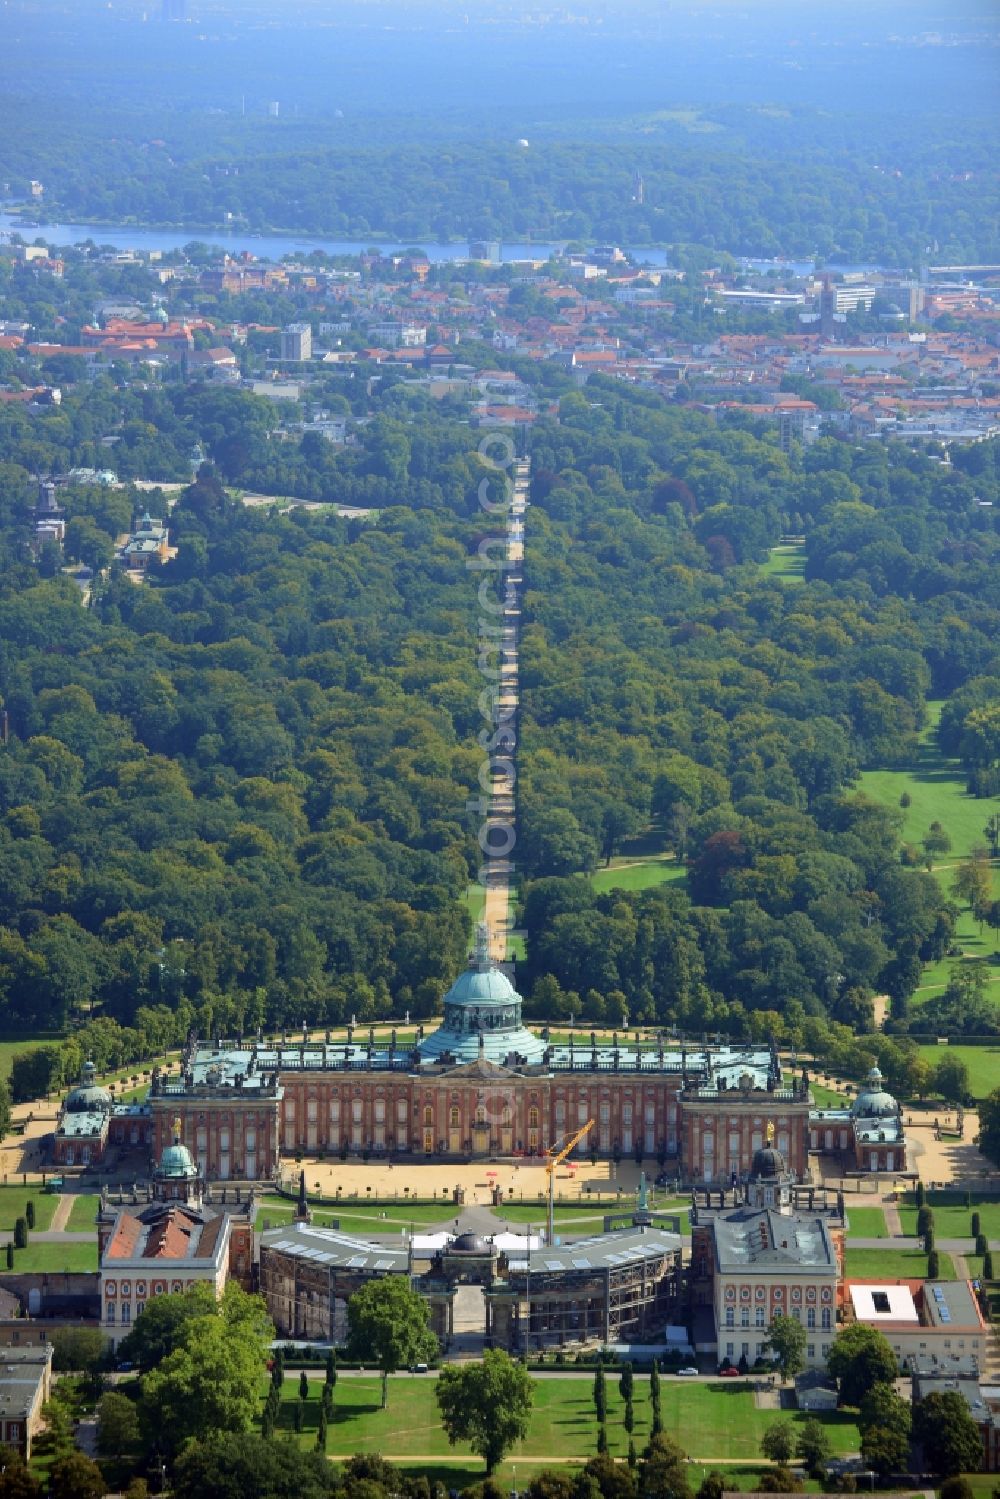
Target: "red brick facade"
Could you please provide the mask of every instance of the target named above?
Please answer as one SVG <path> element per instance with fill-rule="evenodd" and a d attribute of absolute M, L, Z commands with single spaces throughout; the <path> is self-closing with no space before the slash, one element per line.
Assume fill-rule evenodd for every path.
<path fill-rule="evenodd" d="M 182 1138 L 209 1179 L 264 1179 L 274 1175 L 280 1155 L 357 1154 L 451 1157 L 535 1156 L 592 1120 L 595 1124 L 576 1152 L 660 1161 L 689 1180 L 729 1180 L 732 1173 L 746 1173 L 770 1123 L 792 1173 L 806 1173 L 809 1097 L 806 1092 L 756 1090 L 699 1096 L 697 1089 L 685 1089 L 680 1072 L 646 1073 L 585 1070 L 519 1073 L 482 1061 L 420 1074 L 405 1072 L 282 1068 L 272 1097 L 228 1087 L 183 1089 L 179 1083 L 152 1094 L 154 1158 L 171 1140 L 174 1117 L 182 1119 Z"/>

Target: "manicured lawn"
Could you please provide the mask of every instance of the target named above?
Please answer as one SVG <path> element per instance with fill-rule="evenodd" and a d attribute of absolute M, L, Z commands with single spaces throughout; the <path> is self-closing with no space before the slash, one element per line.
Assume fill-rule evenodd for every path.
<path fill-rule="evenodd" d="M 80 1232 L 95 1229 L 95 1223 L 96 1215 L 100 1205 L 100 1198 L 95 1195 L 82 1195 L 74 1197 L 68 1220 L 65 1226 L 67 1231 Z"/>
<path fill-rule="evenodd" d="M 925 1279 L 927 1272 L 927 1257 L 922 1250 L 880 1249 L 853 1249 L 848 1241 L 846 1253 L 846 1275 L 851 1278 L 893 1279 L 904 1278 L 911 1279 Z M 939 1251 L 939 1279 L 956 1280 L 955 1268 L 949 1255 Z"/>
<path fill-rule="evenodd" d="M 962 907 L 959 912 L 953 934 L 953 944 L 961 951 L 962 957 L 947 956 L 927 965 L 921 976 L 921 982 L 911 999 L 911 1005 L 918 1007 L 946 987 L 956 964 L 979 960 L 985 964 L 988 982 L 997 986 L 992 992 L 995 1000 L 1000 1001 L 1000 958 L 997 953 L 997 936 L 988 926 L 981 931 L 969 908 Z M 1000 870 L 993 868 L 993 896 L 1000 899 Z M 949 872 L 945 884 L 951 882 Z"/>
<path fill-rule="evenodd" d="M 595 1199 L 576 1203 L 555 1203 L 556 1223 L 568 1229 L 577 1223 L 584 1232 L 599 1229 L 605 1216 L 614 1213 L 631 1212 L 634 1206 L 633 1194 L 623 1194 L 621 1201 L 609 1197 L 602 1204 Z M 498 1217 L 515 1224 L 540 1223 L 548 1209 L 543 1200 L 533 1203 L 513 1203 L 492 1211 Z M 659 1200 L 654 1193 L 650 1195 L 650 1206 L 653 1211 L 685 1215 L 691 1204 L 688 1198 Z"/>
<path fill-rule="evenodd" d="M 817 1107 L 823 1109 L 841 1109 L 849 1106 L 851 1101 L 846 1095 L 822 1084 L 817 1083 L 810 1078 L 809 1087 Z"/>
<path fill-rule="evenodd" d="M 996 1045 L 980 1046 L 957 1045 L 949 1047 L 933 1045 L 923 1045 L 919 1047 L 920 1054 L 933 1068 L 944 1055 L 958 1056 L 968 1068 L 970 1090 L 975 1098 L 983 1098 L 1000 1086 L 1000 1039 Z M 945 1114 L 946 1106 L 942 1105 L 939 1112 Z"/>
<path fill-rule="evenodd" d="M 683 884 L 686 878 L 686 869 L 671 856 L 664 854 L 640 860 L 615 859 L 610 866 L 595 871 L 591 877 L 591 885 L 599 892 L 616 889 L 637 891 L 669 883 Z"/>
<path fill-rule="evenodd" d="M 876 801 L 904 812 L 902 839 L 918 846 L 933 820 L 942 823 L 952 841 L 952 848 L 935 866 L 936 875 L 949 894 L 955 863 L 966 857 L 973 846 L 985 844 L 983 829 L 996 804 L 994 800 L 973 798 L 965 791 L 965 778 L 959 761 L 942 756 L 937 746 L 936 727 L 943 704 L 937 701 L 928 703 L 929 720 L 921 735 L 918 755 L 914 764 L 901 769 L 866 771 L 860 777 L 860 789 Z M 981 934 L 968 909 L 963 909 L 956 927 L 955 942 L 965 954 L 996 960 L 997 936 L 988 928 Z M 946 984 L 955 958 L 946 958 L 927 967 L 911 1003 L 920 1005 Z M 910 805 L 901 810 L 898 803 L 905 792 L 910 798 Z M 1000 894 L 996 869 L 994 873 L 994 895 Z"/>
<path fill-rule="evenodd" d="M 785 581 L 801 581 L 804 577 L 806 557 L 804 541 L 803 542 L 780 543 L 771 548 L 768 558 L 759 568 L 760 575 L 779 578 Z"/>
<path fill-rule="evenodd" d="M 455 1215 L 452 1203 L 415 1203 L 411 1205 L 401 1198 L 397 1203 L 387 1199 L 376 1203 L 348 1201 L 340 1205 L 328 1204 L 312 1206 L 312 1222 L 326 1226 L 337 1220 L 346 1233 L 385 1233 L 414 1224 L 420 1226 L 446 1223 Z M 258 1215 L 258 1226 L 266 1219 L 275 1227 L 294 1220 L 295 1204 L 284 1198 L 268 1196 L 261 1200 Z"/>
<path fill-rule="evenodd" d="M 887 1238 L 887 1231 L 884 1213 L 880 1207 L 854 1208 L 847 1204 L 849 1236 L 864 1238 Z"/>
<path fill-rule="evenodd" d="M 15 1251 L 15 1272 L 59 1273 L 64 1272 L 92 1272 L 98 1269 L 96 1233 L 93 1244 L 77 1243 L 39 1243 L 30 1239 L 27 1249 Z"/>
<path fill-rule="evenodd" d="M 972 1238 L 970 1220 L 972 1211 L 978 1211 L 981 1222 L 981 1230 L 989 1238 L 1000 1238 L 1000 1198 L 983 1198 L 975 1194 L 970 1194 L 971 1207 L 966 1209 L 964 1193 L 932 1192 L 927 1194 L 927 1203 L 934 1212 L 934 1228 L 937 1238 Z M 900 1218 L 906 1234 L 916 1234 L 917 1211 L 912 1194 L 907 1193 L 904 1205 L 900 1206 Z"/>
<path fill-rule="evenodd" d="M 0 1076 L 6 1077 L 10 1075 L 12 1059 L 15 1054 L 21 1052 L 29 1052 L 59 1038 L 55 1035 L 40 1038 L 18 1037 L 0 1040 Z"/>
<path fill-rule="evenodd" d="M 481 920 L 485 897 L 484 887 L 479 884 L 469 884 L 466 890 L 465 903 L 474 924 Z"/>
<path fill-rule="evenodd" d="M 40 1230 L 49 1229 L 58 1199 L 55 1195 L 43 1194 L 37 1186 L 33 1187 L 15 1186 L 0 1186 L 0 1230 L 13 1231 L 16 1219 L 25 1215 L 26 1205 L 29 1199 L 35 1203 L 35 1227 Z"/>
<path fill-rule="evenodd" d="M 388 1410 L 381 1411 L 379 1378 L 340 1377 L 336 1389 L 335 1416 L 329 1427 L 328 1452 L 332 1455 L 378 1451 L 391 1460 L 400 1457 L 463 1455 L 463 1445 L 451 1449 L 440 1426 L 434 1392 L 434 1376 L 401 1376 L 390 1380 Z M 755 1407 L 753 1393 L 737 1381 L 697 1384 L 664 1375 L 661 1382 L 663 1428 L 694 1459 L 746 1458 L 750 1464 L 759 1458 L 760 1437 L 777 1413 Z M 597 1431 L 590 1377 L 538 1379 L 528 1437 L 510 1455 L 509 1462 L 579 1455 L 581 1462 L 596 1452 Z M 611 1455 L 625 1456 L 629 1439 L 622 1426 L 623 1407 L 615 1375 L 607 1380 L 608 1411 L 607 1432 Z M 857 1451 L 858 1433 L 854 1420 L 840 1411 L 824 1419 L 835 1453 Z M 650 1413 L 647 1378 L 635 1377 L 635 1444 L 640 1451 L 650 1435 Z M 322 1374 L 310 1381 L 310 1398 L 306 1404 L 302 1445 L 312 1446 L 318 1421 Z M 285 1377 L 279 1426 L 291 1430 L 298 1390 L 298 1375 Z"/>

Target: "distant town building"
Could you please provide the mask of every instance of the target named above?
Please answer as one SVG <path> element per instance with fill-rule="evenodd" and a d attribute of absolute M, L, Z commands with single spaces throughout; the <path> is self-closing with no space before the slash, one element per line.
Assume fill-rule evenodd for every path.
<path fill-rule="evenodd" d="M 303 322 L 290 324 L 281 331 L 281 361 L 286 362 L 307 362 L 312 356 L 312 332 L 310 324 Z"/>
<path fill-rule="evenodd" d="M 469 241 L 469 259 L 495 265 L 500 265 L 502 257 L 502 249 L 500 240 L 482 239 Z"/>

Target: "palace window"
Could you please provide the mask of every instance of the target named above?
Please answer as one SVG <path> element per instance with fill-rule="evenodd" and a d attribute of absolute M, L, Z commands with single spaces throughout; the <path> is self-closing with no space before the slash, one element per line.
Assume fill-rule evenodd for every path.
<path fill-rule="evenodd" d="M 476 1106 L 475 1115 L 475 1126 L 483 1129 L 486 1125 L 486 1111 L 484 1105 L 480 1104 Z"/>
<path fill-rule="evenodd" d="M 538 1127 L 539 1121 L 539 1112 L 538 1108 L 533 1106 L 529 1111 L 529 1127 L 535 1129 Z"/>

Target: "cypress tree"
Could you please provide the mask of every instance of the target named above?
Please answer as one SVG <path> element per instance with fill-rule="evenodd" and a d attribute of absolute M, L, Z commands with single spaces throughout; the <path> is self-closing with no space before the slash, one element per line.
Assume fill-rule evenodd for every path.
<path fill-rule="evenodd" d="M 632 1399 L 630 1395 L 626 1400 L 625 1405 L 623 1422 L 625 1430 L 631 1435 L 634 1429 L 634 1409 Z"/>
<path fill-rule="evenodd" d="M 983 1269 L 983 1279 L 987 1281 L 992 1281 L 994 1277 L 992 1253 L 989 1249 L 984 1256 Z"/>
<path fill-rule="evenodd" d="M 981 1231 L 981 1221 L 979 1211 L 974 1211 L 971 1217 L 971 1235 L 974 1239 L 978 1237 Z"/>
<path fill-rule="evenodd" d="M 651 1407 L 655 1413 L 659 1410 L 661 1397 L 659 1371 L 657 1362 L 654 1358 L 652 1365 L 650 1377 L 650 1399 Z"/>
<path fill-rule="evenodd" d="M 976 1254 L 985 1258 L 988 1251 L 988 1241 L 986 1235 L 979 1233 L 976 1240 L 975 1250 Z"/>
<path fill-rule="evenodd" d="M 634 1374 L 632 1362 L 627 1362 L 624 1366 L 621 1373 L 619 1383 L 619 1389 L 622 1399 L 627 1403 L 632 1399 L 634 1383 Z"/>
<path fill-rule="evenodd" d="M 326 1385 L 332 1387 L 336 1385 L 337 1377 L 337 1365 L 336 1352 L 332 1347 L 328 1352 L 326 1363 Z"/>
<path fill-rule="evenodd" d="M 919 1208 L 925 1205 L 925 1190 L 922 1181 L 918 1180 L 915 1193 L 915 1205 Z"/>
<path fill-rule="evenodd" d="M 36 1218 L 34 1201 L 29 1199 L 26 1204 L 25 1212 L 27 1225 L 29 1229 L 34 1229 Z"/>
<path fill-rule="evenodd" d="M 630 1470 L 634 1471 L 637 1464 L 637 1455 L 634 1441 L 630 1438 L 628 1450 L 628 1465 Z"/>
<path fill-rule="evenodd" d="M 302 1432 L 304 1423 L 304 1406 L 301 1400 L 295 1403 L 294 1414 L 294 1429 L 297 1434 Z"/>
<path fill-rule="evenodd" d="M 928 1261 L 927 1278 L 930 1280 L 935 1280 L 939 1278 L 939 1258 L 937 1250 L 932 1250 L 928 1255 Z"/>
<path fill-rule="evenodd" d="M 16 1248 L 22 1249 L 27 1247 L 28 1239 L 28 1232 L 26 1220 L 23 1216 L 19 1216 L 16 1220 L 14 1230 L 14 1244 Z"/>
<path fill-rule="evenodd" d="M 599 1425 L 597 1444 L 597 1450 L 598 1454 L 606 1454 L 608 1450 L 607 1434 L 605 1422 L 601 1421 Z"/>
<path fill-rule="evenodd" d="M 309 1385 L 306 1371 L 304 1369 L 300 1371 L 299 1388 L 299 1396 L 302 1401 L 307 1400 L 309 1395 Z"/>
<path fill-rule="evenodd" d="M 321 1406 L 316 1441 L 316 1447 L 318 1451 L 325 1453 L 327 1442 L 327 1417 L 325 1408 Z"/>
<path fill-rule="evenodd" d="M 8 1242 L 6 1246 L 6 1268 L 13 1271 L 14 1265 L 14 1246 L 12 1242 Z"/>
<path fill-rule="evenodd" d="M 599 1366 L 595 1374 L 593 1393 L 596 1414 L 598 1422 L 603 1424 L 606 1419 L 606 1393 L 605 1376 L 603 1366 Z"/>

